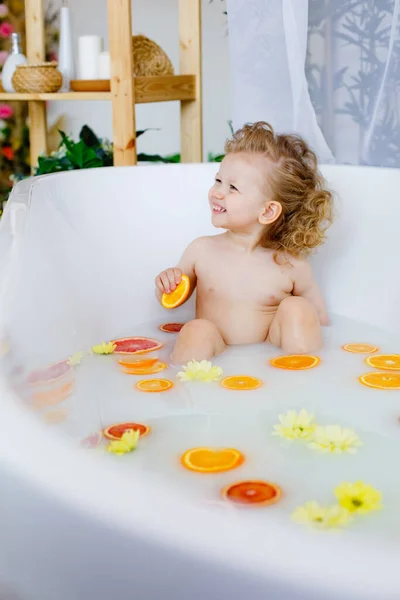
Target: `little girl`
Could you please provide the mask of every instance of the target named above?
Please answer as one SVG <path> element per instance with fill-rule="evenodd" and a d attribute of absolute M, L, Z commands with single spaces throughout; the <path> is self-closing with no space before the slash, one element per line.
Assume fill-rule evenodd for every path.
<path fill-rule="evenodd" d="M 307 353 L 319 349 L 322 343 L 321 326 L 329 323 L 325 304 L 306 257 L 312 249 L 324 242 L 325 231 L 332 221 L 332 195 L 324 186 L 324 182 L 317 168 L 317 158 L 302 138 L 296 135 L 277 135 L 268 123 L 258 122 L 246 125 L 235 133 L 225 146 L 226 153 L 208 196 L 213 225 L 226 231 L 220 235 L 198 238 L 189 245 L 177 266 L 165 270 L 156 277 L 156 292 L 158 297 L 175 290 L 184 272 L 190 279 L 192 293 L 196 287 L 196 318 L 185 325 L 179 334 L 172 357 L 175 363 L 206 359 L 222 352 L 227 345 L 266 342 L 282 348 L 287 353 Z"/>

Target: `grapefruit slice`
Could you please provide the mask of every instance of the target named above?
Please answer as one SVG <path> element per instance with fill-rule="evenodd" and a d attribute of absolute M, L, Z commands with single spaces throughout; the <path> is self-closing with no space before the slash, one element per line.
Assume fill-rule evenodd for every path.
<path fill-rule="evenodd" d="M 153 339 L 145 337 L 129 337 L 127 338 L 122 338 L 114 340 L 113 339 L 111 343 L 115 345 L 114 354 L 143 354 L 155 351 L 160 349 L 163 345 L 163 344 Z"/>
<path fill-rule="evenodd" d="M 72 370 L 72 367 L 68 364 L 67 359 L 65 359 L 47 367 L 43 369 L 37 370 L 29 374 L 26 381 L 29 385 L 33 385 L 48 384 L 53 382 L 59 379 Z"/>
<path fill-rule="evenodd" d="M 240 375 L 238 376 L 230 376 L 225 378 L 220 382 L 223 387 L 227 389 L 234 390 L 251 390 L 259 388 L 263 385 L 262 381 L 255 377 L 244 375 Z"/>
<path fill-rule="evenodd" d="M 109 426 L 103 430 L 103 435 L 108 439 L 115 440 L 119 440 L 126 431 L 130 429 L 135 431 L 139 431 L 140 438 L 146 436 L 150 433 L 151 429 L 149 426 L 138 423 L 132 422 L 126 422 L 124 423 L 115 424 Z"/>
<path fill-rule="evenodd" d="M 81 440 L 80 445 L 80 447 L 87 449 L 94 449 L 98 447 L 101 442 L 102 438 L 102 436 L 100 432 L 96 432 L 89 435 L 85 438 Z"/>
<path fill-rule="evenodd" d="M 204 447 L 188 449 L 181 458 L 181 463 L 186 469 L 197 472 L 208 473 L 213 473 L 226 471 L 234 469 L 240 466 L 244 461 L 244 456 L 239 450 L 232 448 L 221 448 L 223 449 Z"/>
<path fill-rule="evenodd" d="M 364 385 L 372 388 L 381 389 L 385 389 L 400 390 L 400 373 L 388 373 L 386 372 L 382 373 L 372 372 L 363 375 L 359 377 L 359 381 Z"/>
<path fill-rule="evenodd" d="M 378 351 L 379 349 L 377 346 L 369 344 L 363 343 L 352 343 L 342 346 L 342 349 L 348 352 L 354 353 L 365 354 L 370 354 Z"/>
<path fill-rule="evenodd" d="M 290 355 L 288 356 L 282 356 L 271 359 L 270 364 L 274 367 L 282 369 L 291 370 L 304 370 L 313 368 L 317 366 L 320 362 L 319 357 L 306 355 Z"/>
<path fill-rule="evenodd" d="M 152 393 L 161 392 L 165 392 L 173 387 L 173 382 L 169 380 L 163 379 L 151 379 L 147 380 L 142 380 L 137 383 L 135 387 L 139 390 L 143 392 L 148 392 Z"/>
<path fill-rule="evenodd" d="M 168 294 L 162 294 L 161 303 L 164 308 L 171 309 L 175 308 L 179 306 L 184 303 L 188 296 L 190 291 L 190 280 L 188 276 L 183 273 L 181 281 L 178 285 L 174 291 Z"/>
<path fill-rule="evenodd" d="M 377 355 L 365 358 L 365 363 L 375 368 L 385 370 L 400 370 L 400 354 L 395 354 L 391 355 L 387 354 L 388 355 Z"/>
<path fill-rule="evenodd" d="M 162 325 L 160 325 L 159 329 L 164 332 L 169 333 L 179 333 L 184 325 L 183 323 L 166 323 Z"/>
<path fill-rule="evenodd" d="M 167 364 L 157 360 L 156 362 L 148 366 L 138 367 L 135 365 L 131 365 L 128 367 L 122 367 L 123 373 L 131 375 L 145 375 L 154 374 L 162 371 L 167 368 Z"/>
<path fill-rule="evenodd" d="M 228 485 L 221 491 L 223 498 L 233 503 L 244 506 L 264 507 L 275 503 L 281 498 L 281 489 L 277 486 L 275 484 L 260 480 L 247 480 Z"/>

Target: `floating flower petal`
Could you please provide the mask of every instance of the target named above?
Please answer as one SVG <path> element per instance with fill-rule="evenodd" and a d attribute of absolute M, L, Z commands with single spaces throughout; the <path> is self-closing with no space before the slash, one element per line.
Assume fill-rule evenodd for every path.
<path fill-rule="evenodd" d="M 115 440 L 111 441 L 107 447 L 107 451 L 114 454 L 121 455 L 133 451 L 137 446 L 140 434 L 140 431 L 138 430 L 129 429 L 124 433 L 119 440 Z"/>
<path fill-rule="evenodd" d="M 334 529 L 347 526 L 353 519 L 349 511 L 339 505 L 333 505 L 325 507 L 321 506 L 315 501 L 310 501 L 296 508 L 292 515 L 292 519 L 298 523 L 310 525 L 319 529 Z"/>
<path fill-rule="evenodd" d="M 105 355 L 113 353 L 116 347 L 116 345 L 111 342 L 105 343 L 107 342 L 101 342 L 103 343 L 92 346 L 92 352 L 95 354 Z"/>
<path fill-rule="evenodd" d="M 219 380 L 223 374 L 223 370 L 219 367 L 212 365 L 212 362 L 205 360 L 200 361 L 192 360 L 187 363 L 187 365 L 182 366 L 183 370 L 177 373 L 177 377 L 183 382 L 194 381 L 210 382 Z"/>
<path fill-rule="evenodd" d="M 370 485 L 365 483 L 362 481 L 358 481 L 354 483 L 343 482 L 335 488 L 335 493 L 340 505 L 346 509 L 351 513 L 363 514 L 382 509 L 382 495 L 380 491 Z"/>
<path fill-rule="evenodd" d="M 342 427 L 338 425 L 330 425 L 326 426 L 317 426 L 312 436 L 312 441 L 307 445 L 311 449 L 327 453 L 353 453 L 357 452 L 358 447 L 362 445 L 362 442 L 357 434 L 351 429 Z"/>
<path fill-rule="evenodd" d="M 280 424 L 275 424 L 273 434 L 289 440 L 310 440 L 316 428 L 315 417 L 314 413 L 308 413 L 304 408 L 298 413 L 294 410 L 289 410 L 287 413 L 279 415 Z"/>
<path fill-rule="evenodd" d="M 82 361 L 84 354 L 83 352 L 76 352 L 70 356 L 67 360 L 67 364 L 71 366 L 75 366 L 79 365 Z"/>

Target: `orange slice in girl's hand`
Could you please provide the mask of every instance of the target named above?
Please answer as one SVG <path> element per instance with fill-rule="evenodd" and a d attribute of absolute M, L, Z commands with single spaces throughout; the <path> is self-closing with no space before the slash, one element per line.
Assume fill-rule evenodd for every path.
<path fill-rule="evenodd" d="M 270 364 L 274 367 L 282 369 L 293 370 L 301 370 L 310 369 L 316 367 L 320 362 L 319 357 L 306 355 L 290 355 L 288 356 L 282 356 L 271 359 Z"/>
<path fill-rule="evenodd" d="M 367 354 L 373 353 L 378 351 L 379 349 L 377 346 L 369 344 L 357 343 L 352 343 L 342 346 L 342 349 L 348 352 L 354 353 Z"/>
<path fill-rule="evenodd" d="M 168 390 L 173 387 L 173 382 L 169 380 L 163 379 L 150 379 L 148 380 L 142 380 L 137 383 L 135 387 L 143 392 L 163 392 Z"/>
<path fill-rule="evenodd" d="M 267 506 L 277 502 L 281 496 L 281 489 L 274 484 L 265 481 L 257 480 L 247 480 L 226 486 L 222 491 L 222 495 L 225 499 L 242 506 L 251 506 L 258 507 Z"/>
<path fill-rule="evenodd" d="M 400 390 L 400 373 L 382 373 L 372 372 L 363 375 L 359 377 L 359 381 L 364 385 L 372 388 L 381 389 L 385 389 Z"/>
<path fill-rule="evenodd" d="M 223 448 L 223 449 L 203 447 L 190 449 L 184 453 L 181 459 L 182 464 L 186 469 L 197 472 L 208 473 L 213 473 L 231 470 L 240 466 L 244 461 L 244 455 L 239 451 L 232 448 Z"/>
<path fill-rule="evenodd" d="M 157 361 L 151 365 L 147 367 L 137 367 L 134 365 L 127 367 L 123 367 L 122 370 L 125 374 L 134 375 L 145 375 L 154 374 L 162 371 L 167 368 L 167 364 L 160 361 Z"/>
<path fill-rule="evenodd" d="M 144 437 L 150 433 L 151 429 L 149 426 L 138 423 L 130 422 L 123 423 L 112 425 L 104 429 L 103 432 L 104 437 L 113 440 L 117 440 L 121 439 L 122 435 L 128 430 L 139 431 L 140 437 Z"/>
<path fill-rule="evenodd" d="M 168 294 L 162 294 L 161 303 L 164 308 L 171 309 L 175 308 L 179 306 L 184 303 L 189 294 L 190 290 L 190 280 L 187 275 L 183 274 L 182 279 L 174 291 Z"/>
<path fill-rule="evenodd" d="M 262 381 L 255 377 L 244 375 L 240 375 L 238 376 L 230 376 L 225 378 L 220 382 L 223 387 L 227 389 L 234 390 L 251 390 L 259 388 L 263 385 Z"/>
<path fill-rule="evenodd" d="M 365 358 L 365 363 L 375 368 L 385 370 L 400 370 L 400 354 L 395 354 L 391 355 L 377 355 Z"/>

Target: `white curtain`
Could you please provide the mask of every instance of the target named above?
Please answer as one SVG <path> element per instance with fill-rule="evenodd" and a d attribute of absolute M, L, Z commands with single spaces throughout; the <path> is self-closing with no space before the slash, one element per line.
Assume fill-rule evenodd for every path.
<path fill-rule="evenodd" d="M 227 0 L 233 105 L 233 123 L 236 128 L 249 121 L 268 120 L 278 132 L 297 132 L 304 136 L 315 150 L 322 162 L 400 166 L 400 0 Z"/>

